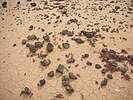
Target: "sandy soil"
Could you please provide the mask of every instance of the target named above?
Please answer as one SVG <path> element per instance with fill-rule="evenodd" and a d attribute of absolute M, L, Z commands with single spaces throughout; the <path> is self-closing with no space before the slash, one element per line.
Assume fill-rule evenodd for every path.
<path fill-rule="evenodd" d="M 104 87 L 100 87 L 100 84 L 103 79 L 106 78 L 109 72 L 104 75 L 101 72 L 102 68 L 104 68 L 104 64 L 99 57 L 100 56 L 100 52 L 107 44 L 106 48 L 115 50 L 117 52 L 121 52 L 121 49 L 125 49 L 129 54 L 133 54 L 133 4 L 132 0 L 115 0 L 112 3 L 111 0 L 59 0 L 60 2 L 54 0 L 48 1 L 48 5 L 44 5 L 43 0 L 35 0 L 29 1 L 25 0 L 21 0 L 19 5 L 17 4 L 18 0 L 5 0 L 7 2 L 7 6 L 8 7 L 4 8 L 0 5 L 0 66 L 0 100 L 29 100 L 27 99 L 36 100 L 60 100 L 60 98 L 56 98 L 57 94 L 62 94 L 64 98 L 61 100 L 133 100 L 133 73 L 130 71 L 133 69 L 131 65 L 126 61 L 118 64 L 119 67 L 124 67 L 125 62 L 128 68 L 127 73 L 131 78 L 129 81 L 120 77 L 122 77 L 120 72 L 114 72 L 112 75 L 114 79 L 108 79 L 108 84 Z M 37 55 L 31 56 L 29 50 L 26 46 L 21 44 L 22 40 L 27 38 L 28 34 L 29 35 L 35 34 L 39 39 L 38 41 L 43 41 L 43 37 L 47 32 L 47 34 L 51 33 L 50 37 L 50 41 L 54 46 L 54 50 L 45 58 L 51 60 L 51 64 L 46 67 L 41 66 L 40 61 L 42 60 Z M 65 87 L 62 86 L 62 76 L 55 75 L 53 78 L 48 78 L 47 73 L 52 70 L 55 71 L 59 64 L 63 64 L 69 71 L 65 70 L 63 75 L 67 75 L 69 72 L 73 72 L 77 76 L 77 80 L 70 80 L 70 83 L 74 89 L 74 93 L 70 95 L 66 92 Z M 97 40 L 95 43 L 95 47 L 91 46 L 87 38 L 83 36 L 77 36 L 81 30 L 93 31 L 97 31 L 97 34 L 101 34 L 104 39 L 97 38 Z M 24 96 L 20 94 L 24 87 L 28 87 L 33 94 L 30 98 Z M 66 54 L 70 54 L 68 53 L 72 53 L 76 61 L 71 64 L 66 63 Z M 63 36 L 59 33 L 65 29 L 75 32 L 72 37 L 67 36 Z M 58 46 L 67 41 L 70 45 L 70 49 L 59 49 Z M 84 40 L 84 44 L 79 44 L 71 39 L 76 37 L 80 37 Z M 43 77 L 46 81 L 46 84 L 42 87 L 38 87 L 37 84 Z M 59 5 L 64 5 L 67 12 L 66 14 L 61 14 L 61 9 L 59 9 Z M 78 25 L 75 23 L 67 24 L 68 20 L 73 19 L 71 18 L 76 18 L 78 21 Z M 46 46 L 47 42 L 44 42 L 44 46 L 34 54 L 38 54 L 41 50 L 46 50 Z M 83 59 L 81 56 L 87 53 L 89 54 L 89 58 Z M 96 69 L 94 64 L 99 64 L 103 67 L 100 69 Z M 91 63 L 92 61 L 92 66 L 85 65 L 88 59 Z M 31 7 L 30 3 L 34 2 L 36 3 L 36 7 Z M 28 42 L 33 45 L 37 40 Z M 29 27 L 33 25 L 33 30 L 29 31 Z M 3 4 L 4 0 L 0 0 L 0 4 Z M 55 18 L 60 15 L 59 19 Z M 43 27 L 44 31 L 41 31 Z M 61 60 L 57 60 L 58 57 Z M 63 22 L 58 22 L 61 20 Z M 74 66 L 80 64 L 76 67 Z M 55 21 L 58 21 L 56 24 Z M 47 23 L 52 22 L 49 24 Z"/>

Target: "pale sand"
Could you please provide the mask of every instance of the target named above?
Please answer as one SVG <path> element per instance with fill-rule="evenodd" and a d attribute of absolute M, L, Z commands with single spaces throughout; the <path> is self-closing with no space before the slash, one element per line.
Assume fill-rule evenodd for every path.
<path fill-rule="evenodd" d="M 61 16 L 62 23 L 53 24 L 57 19 L 52 14 L 62 15 L 57 10 L 57 8 L 52 10 L 47 9 L 41 10 L 28 11 L 28 8 L 33 9 L 26 0 L 21 0 L 19 7 L 14 9 L 13 7 L 16 7 L 17 0 L 8 0 L 7 8 L 0 8 L 0 70 L 0 100 L 27 100 L 29 99 L 19 95 L 21 91 L 24 87 L 28 87 L 33 93 L 33 95 L 30 100 L 51 100 L 58 92 L 64 95 L 64 100 L 133 100 L 133 79 L 132 81 L 133 74 L 129 72 L 132 68 L 131 65 L 127 64 L 128 68 L 129 68 L 128 72 L 131 78 L 130 81 L 127 81 L 121 77 L 120 73 L 113 73 L 113 80 L 109 80 L 107 86 L 99 89 L 100 85 L 100 82 L 107 76 L 101 74 L 101 69 L 95 69 L 95 64 L 98 63 L 103 65 L 99 57 L 99 51 L 103 48 L 102 43 L 106 44 L 110 48 L 115 50 L 119 52 L 123 49 L 125 49 L 130 53 L 128 54 L 133 54 L 133 29 L 129 27 L 133 22 L 133 10 L 131 15 L 126 12 L 129 11 L 127 8 L 131 4 L 130 0 L 125 0 L 126 3 L 119 1 L 125 1 L 123 0 L 114 0 L 119 2 L 111 4 L 109 2 L 111 0 L 101 0 L 100 4 L 100 0 L 75 0 L 65 1 L 69 4 L 68 7 L 68 13 L 69 17 Z M 40 65 L 40 60 L 37 56 L 31 57 L 27 57 L 29 49 L 22 45 L 21 42 L 24 38 L 25 40 L 28 35 L 34 34 L 41 39 L 45 33 L 53 32 L 50 36 L 51 40 L 53 40 L 53 35 L 60 38 L 65 41 L 69 40 L 70 45 L 70 49 L 66 50 L 62 50 L 58 49 L 58 45 L 63 42 L 56 39 L 54 51 L 47 56 L 53 62 L 47 68 L 43 68 Z M 100 29 L 100 34 L 106 38 L 102 40 L 98 38 L 95 48 L 90 46 L 86 40 L 84 44 L 77 44 L 71 40 L 71 37 L 63 36 L 57 34 L 66 28 L 72 31 L 74 27 L 74 33 L 76 34 L 82 30 L 87 28 L 87 24 L 99 23 L 98 27 L 100 28 L 104 25 L 110 25 L 111 29 L 119 27 L 119 21 L 126 21 L 122 26 L 128 25 L 128 29 L 125 28 L 117 33 L 105 32 Z M 51 80 L 47 76 L 48 72 L 57 68 L 58 64 L 64 64 L 69 70 L 76 74 L 80 74 L 77 80 L 71 81 L 71 83 L 75 91 L 71 96 L 67 95 L 64 88 L 61 84 L 61 77 L 54 76 Z M 75 64 L 66 64 L 66 59 L 65 55 L 69 53 L 73 53 L 76 60 Z M 81 61 L 81 55 L 87 53 L 91 56 L 87 59 L 92 62 L 92 66 L 87 66 L 86 65 L 86 60 Z M 65 25 L 70 18 L 77 18 L 81 23 L 78 29 L 76 24 L 73 23 L 69 25 Z M 47 25 L 47 19 L 40 19 L 44 17 L 38 14 L 47 14 L 52 17 L 51 24 Z M 38 88 L 37 84 L 39 80 L 44 78 L 45 76 L 46 82 L 45 87 Z M 119 14 L 111 13 L 107 13 L 116 6 L 120 6 L 123 11 L 118 10 Z M 83 9 L 77 11 L 70 9 L 71 1 L 77 1 L 76 8 Z M 94 6 L 98 8 L 98 5 L 102 6 L 104 10 L 92 11 Z M 38 5 L 35 7 L 43 7 L 43 4 L 40 4 L 41 0 L 33 0 Z M 31 24 L 36 28 L 31 31 L 27 30 Z M 89 18 L 86 20 L 78 17 L 79 12 L 80 15 Z M 106 16 L 107 21 L 103 20 L 100 20 L 100 16 Z M 45 29 L 45 31 L 41 33 L 41 29 L 37 29 L 40 27 Z M 117 23 L 113 23 L 113 17 L 115 17 Z M 105 9 L 105 5 L 108 4 L 112 5 Z M 86 13 L 84 8 L 88 5 L 88 9 Z M 45 51 L 46 44 L 43 45 L 45 46 L 40 50 L 44 49 Z M 90 32 L 93 27 L 88 27 Z M 62 59 L 59 61 L 57 61 L 57 57 Z M 124 37 L 128 40 L 119 39 Z M 0 5 L 1 3 L 5 0 L 0 0 Z M 114 37 L 116 39 L 110 39 L 110 37 Z M 97 80 L 99 84 L 94 84 Z M 13 47 L 13 44 L 16 44 L 16 47 Z M 94 3 L 99 4 L 97 5 L 92 5 Z M 76 64 L 79 64 L 79 66 L 75 67 Z M 128 18 L 124 16 L 128 14 Z M 57 24 L 57 27 L 52 27 Z M 64 74 L 68 73 L 66 70 Z M 20 23 L 22 19 L 22 25 Z M 111 20 L 111 23 L 107 22 Z M 98 28 L 95 25 L 94 28 Z M 124 66 L 121 63 L 120 66 Z M 72 68 L 68 68 L 69 65 Z M 61 2 L 64 3 L 65 0 Z M 21 10 L 24 8 L 26 10 Z M 18 23 L 20 25 L 15 25 Z M 33 64 L 33 59 L 35 61 Z M 26 74 L 24 77 L 24 72 Z M 125 15 L 122 15 L 123 12 Z M 40 20 L 38 23 L 37 20 Z M 126 29 L 126 32 L 123 31 Z M 90 3 L 90 5 L 86 2 Z M 54 43 L 53 41 L 50 42 Z M 85 68 L 82 67 L 86 66 Z M 94 16 L 91 15 L 94 14 Z M 1 19 L 4 18 L 4 20 Z"/>

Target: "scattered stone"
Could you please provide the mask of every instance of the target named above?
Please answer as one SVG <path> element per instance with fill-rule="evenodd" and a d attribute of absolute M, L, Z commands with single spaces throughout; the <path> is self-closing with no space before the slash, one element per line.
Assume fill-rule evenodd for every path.
<path fill-rule="evenodd" d="M 78 78 L 71 72 L 68 73 L 70 78 L 76 80 Z"/>
<path fill-rule="evenodd" d="M 46 82 L 45 78 L 44 80 L 43 78 L 42 81 L 41 79 L 37 85 L 40 86 L 44 86 Z"/>
<path fill-rule="evenodd" d="M 75 17 L 74 19 L 72 19 L 68 20 L 67 24 L 76 23 L 77 25 L 78 21 Z"/>
<path fill-rule="evenodd" d="M 23 46 L 24 45 L 25 45 L 27 41 L 24 39 L 22 41 Z"/>
<path fill-rule="evenodd" d="M 85 42 L 80 38 L 75 38 L 77 39 L 73 39 L 78 43 L 81 44 Z"/>
<path fill-rule="evenodd" d="M 30 47 L 30 44 L 28 43 L 27 42 L 26 47 Z"/>
<path fill-rule="evenodd" d="M 84 34 L 84 36 L 86 36 L 87 38 L 91 38 L 95 36 L 96 32 L 92 32 L 82 31 L 80 32 Z"/>
<path fill-rule="evenodd" d="M 100 69 L 101 67 L 101 65 L 100 64 L 96 64 L 95 67 L 96 69 Z"/>
<path fill-rule="evenodd" d="M 68 30 L 62 30 L 62 32 L 60 32 L 60 34 L 65 35 L 67 34 Z"/>
<path fill-rule="evenodd" d="M 30 25 L 29 30 L 29 31 L 33 30 L 34 26 L 33 28 L 33 25 Z"/>
<path fill-rule="evenodd" d="M 109 60 L 109 62 L 113 67 L 117 67 L 118 65 L 115 60 Z"/>
<path fill-rule="evenodd" d="M 30 3 L 31 6 L 34 7 L 36 6 L 36 3 Z"/>
<path fill-rule="evenodd" d="M 46 0 L 44 0 L 44 5 L 47 5 L 48 3 L 48 1 Z"/>
<path fill-rule="evenodd" d="M 49 54 L 45 51 L 41 51 L 40 53 L 40 57 L 42 57 L 42 58 L 47 56 Z"/>
<path fill-rule="evenodd" d="M 65 7 L 63 5 L 59 5 L 59 9 L 63 9 Z"/>
<path fill-rule="evenodd" d="M 113 79 L 113 76 L 110 74 L 108 74 L 107 77 L 109 79 Z"/>
<path fill-rule="evenodd" d="M 126 73 L 128 69 L 126 68 L 128 67 L 121 67 L 120 70 L 121 73 L 124 74 Z"/>
<path fill-rule="evenodd" d="M 5 0 L 2 4 L 2 7 L 5 8 L 7 7 L 7 2 Z"/>
<path fill-rule="evenodd" d="M 37 41 L 39 42 L 35 42 L 35 47 L 37 48 L 41 48 L 43 46 L 43 42 Z"/>
<path fill-rule="evenodd" d="M 67 30 L 62 30 L 62 32 L 60 32 L 60 34 L 69 36 L 73 36 L 74 34 L 73 30 L 72 32 Z"/>
<path fill-rule="evenodd" d="M 23 95 L 28 95 L 30 98 L 33 94 L 29 88 L 27 87 L 25 87 L 24 90 L 21 91 L 20 96 Z"/>
<path fill-rule="evenodd" d="M 70 94 L 74 92 L 74 90 L 71 85 L 69 85 L 66 87 L 66 91 Z"/>
<path fill-rule="evenodd" d="M 40 61 L 41 65 L 44 66 L 49 66 L 51 62 L 51 60 L 49 58 L 48 60 L 44 59 L 43 61 Z"/>
<path fill-rule="evenodd" d="M 90 66 L 92 66 L 92 62 L 88 61 L 85 63 Z"/>
<path fill-rule="evenodd" d="M 107 71 L 107 69 L 103 68 L 101 71 L 102 74 L 105 74 Z"/>
<path fill-rule="evenodd" d="M 68 43 L 62 43 L 62 45 L 65 49 L 69 49 L 70 48 L 70 44 Z"/>
<path fill-rule="evenodd" d="M 47 46 L 46 50 L 49 52 L 52 52 L 54 48 L 54 45 L 52 43 L 48 43 Z"/>
<path fill-rule="evenodd" d="M 13 44 L 13 47 L 17 46 L 15 45 L 17 44 Z"/>
<path fill-rule="evenodd" d="M 29 48 L 30 52 L 35 53 L 37 50 L 34 45 L 30 45 Z"/>
<path fill-rule="evenodd" d="M 45 35 L 44 37 L 43 35 L 43 39 L 46 41 L 49 41 L 50 39 L 49 35 Z"/>
<path fill-rule="evenodd" d="M 82 58 L 88 58 L 89 56 L 89 54 L 86 54 L 82 55 Z"/>
<path fill-rule="evenodd" d="M 68 75 L 64 75 L 62 78 L 62 85 L 65 86 L 69 85 L 70 80 Z"/>
<path fill-rule="evenodd" d="M 20 1 L 18 1 L 17 3 L 19 6 L 20 2 Z"/>
<path fill-rule="evenodd" d="M 74 34 L 73 30 L 72 32 L 70 31 L 68 31 L 67 34 L 67 36 L 73 36 Z"/>
<path fill-rule="evenodd" d="M 50 71 L 47 75 L 50 77 L 53 77 L 54 75 L 54 71 Z"/>
<path fill-rule="evenodd" d="M 73 55 L 71 58 L 67 59 L 67 63 L 74 63 L 75 62 L 75 58 L 74 60 Z"/>
<path fill-rule="evenodd" d="M 64 70 L 64 65 L 60 64 L 59 64 L 58 69 L 57 67 L 56 72 L 63 74 Z"/>
<path fill-rule="evenodd" d="M 65 8 L 61 9 L 61 13 L 64 14 L 68 13 L 67 12 L 67 10 L 68 9 Z"/>
<path fill-rule="evenodd" d="M 101 87 L 106 86 L 108 82 L 108 81 L 105 77 L 104 79 L 101 83 Z"/>
<path fill-rule="evenodd" d="M 34 35 L 30 35 L 26 38 L 29 40 L 36 40 L 37 39 L 36 35 L 32 34 Z"/>

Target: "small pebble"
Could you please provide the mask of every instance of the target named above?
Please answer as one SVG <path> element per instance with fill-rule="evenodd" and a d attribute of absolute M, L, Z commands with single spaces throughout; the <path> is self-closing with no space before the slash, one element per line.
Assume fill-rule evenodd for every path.
<path fill-rule="evenodd" d="M 85 37 L 90 38 L 94 37 L 96 33 L 94 32 L 81 31 L 82 34 L 83 32 L 84 36 L 87 36 Z"/>
<path fill-rule="evenodd" d="M 56 68 L 56 72 L 63 74 L 64 70 L 64 65 L 60 64 L 59 63 L 57 70 Z"/>
<path fill-rule="evenodd" d="M 67 58 L 67 63 L 74 63 L 75 61 L 76 60 L 72 57 L 68 59 Z"/>
<path fill-rule="evenodd" d="M 73 39 L 79 44 L 81 44 L 85 42 L 80 38 L 75 38 L 77 39 Z"/>
<path fill-rule="evenodd" d="M 29 48 L 30 52 L 35 53 L 37 50 L 34 45 L 30 45 Z"/>
<path fill-rule="evenodd" d="M 29 40 L 36 40 L 37 38 L 34 34 L 32 35 L 30 35 L 26 38 Z"/>
<path fill-rule="evenodd" d="M 43 79 L 39 81 L 38 86 L 44 86 L 46 82 L 46 81 L 47 80 Z"/>
<path fill-rule="evenodd" d="M 35 42 L 35 47 L 38 48 L 42 47 L 43 45 L 43 43 L 39 41 L 40 42 Z"/>
<path fill-rule="evenodd" d="M 46 41 L 49 41 L 50 39 L 49 35 L 45 35 L 44 37 L 43 35 L 43 39 Z"/>
<path fill-rule="evenodd" d="M 53 77 L 54 75 L 54 71 L 50 71 L 47 75 L 50 77 Z"/>
<path fill-rule="evenodd" d="M 103 74 L 104 74 L 108 71 L 106 69 L 102 69 L 101 72 Z"/>
<path fill-rule="evenodd" d="M 108 81 L 105 77 L 104 79 L 101 83 L 101 87 L 106 86 L 108 82 Z"/>
<path fill-rule="evenodd" d="M 41 51 L 40 53 L 40 57 L 42 57 L 42 58 L 47 56 L 48 54 L 49 53 L 45 51 Z"/>
<path fill-rule="evenodd" d="M 68 73 L 70 78 L 76 80 L 78 78 L 71 72 Z"/>
<path fill-rule="evenodd" d="M 54 48 L 54 45 L 52 43 L 48 43 L 46 49 L 48 52 L 52 52 Z"/>
<path fill-rule="evenodd" d="M 24 39 L 22 41 L 23 46 L 24 45 L 25 45 L 27 41 Z"/>
<path fill-rule="evenodd" d="M 44 59 L 43 61 L 40 61 L 41 65 L 44 66 L 49 66 L 51 62 L 51 60 L 49 58 L 48 60 Z"/>
<path fill-rule="evenodd" d="M 36 3 L 30 3 L 31 6 L 34 7 L 36 6 Z"/>
<path fill-rule="evenodd" d="M 5 0 L 2 4 L 2 7 L 5 8 L 7 7 L 7 2 Z"/>
<path fill-rule="evenodd" d="M 66 91 L 70 94 L 74 92 L 74 90 L 71 85 L 69 85 L 66 87 Z"/>
<path fill-rule="evenodd" d="M 108 74 L 107 77 L 109 79 L 113 79 L 113 76 L 110 74 Z"/>
<path fill-rule="evenodd" d="M 28 43 L 27 42 L 26 47 L 30 47 L 30 44 Z"/>
<path fill-rule="evenodd" d="M 92 66 L 92 62 L 88 61 L 85 63 L 90 66 Z"/>
<path fill-rule="evenodd" d="M 69 85 L 69 82 L 70 80 L 68 75 L 64 75 L 62 78 L 62 85 L 65 86 Z"/>
<path fill-rule="evenodd" d="M 68 43 L 62 43 L 62 45 L 65 49 L 69 49 L 70 48 L 70 44 Z"/>
<path fill-rule="evenodd" d="M 100 69 L 101 67 L 101 65 L 97 64 L 95 66 L 96 69 Z"/>

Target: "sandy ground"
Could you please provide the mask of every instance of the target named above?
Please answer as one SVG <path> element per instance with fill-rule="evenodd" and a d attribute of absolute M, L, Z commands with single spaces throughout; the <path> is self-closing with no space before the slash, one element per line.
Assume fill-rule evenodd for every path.
<path fill-rule="evenodd" d="M 132 0 L 114 0 L 114 3 L 110 3 L 112 0 L 63 0 L 54 9 L 52 5 L 56 6 L 54 3 L 54 0 L 48 1 L 48 4 L 46 5 L 40 0 L 33 0 L 30 2 L 26 0 L 21 0 L 19 5 L 16 0 L 7 0 L 7 5 L 6 9 L 0 6 L 0 65 L 0 100 L 29 100 L 27 99 L 36 100 L 60 100 L 59 98 L 53 99 L 58 93 L 62 94 L 65 100 L 133 100 L 133 75 L 131 72 L 132 67 L 128 62 L 127 65 L 128 69 L 127 73 L 130 75 L 131 79 L 128 81 L 123 78 L 121 78 L 121 74 L 116 72 L 112 74 L 114 79 L 108 81 L 108 85 L 100 89 L 100 84 L 103 79 L 108 76 L 107 74 L 103 75 L 101 72 L 101 69 L 96 69 L 95 64 L 99 64 L 103 67 L 104 63 L 99 59 L 99 53 L 103 47 L 103 44 L 107 45 L 107 48 L 112 49 L 118 52 L 121 52 L 121 49 L 125 49 L 129 54 L 133 54 L 133 9 L 133 4 Z M 29 53 L 29 49 L 24 45 L 21 44 L 22 40 L 25 39 L 29 35 L 35 34 L 39 39 L 40 41 L 44 40 L 42 38 L 45 34 L 52 32 L 50 36 L 51 43 L 55 44 L 54 45 L 54 51 L 48 54 L 46 58 L 51 60 L 51 64 L 47 67 L 40 66 L 40 59 L 36 56 L 28 57 Z M 47 77 L 47 73 L 52 70 L 55 71 L 59 64 L 63 64 L 68 70 L 67 72 L 65 69 L 64 76 L 69 72 L 73 72 L 77 76 L 78 80 L 71 80 L 70 84 L 71 84 L 74 89 L 74 93 L 70 95 L 67 94 L 65 89 L 62 85 L 62 77 L 57 75 L 52 78 Z M 100 29 L 98 33 L 105 37 L 105 39 L 98 39 L 95 44 L 95 48 L 91 46 L 85 37 L 80 36 L 85 42 L 82 44 L 78 44 L 71 40 L 71 38 L 78 34 L 83 29 L 90 31 L 94 31 Z M 19 96 L 24 87 L 28 87 L 32 91 L 33 95 L 29 98 L 24 96 Z M 66 36 L 63 36 L 59 34 L 63 29 L 67 29 L 74 32 L 74 36 L 70 37 Z M 65 55 L 70 53 L 73 54 L 76 61 L 71 64 L 67 64 Z M 70 48 L 66 50 L 64 49 L 60 49 L 57 47 L 68 40 Z M 64 5 L 67 10 L 67 15 L 62 15 L 58 7 L 60 4 Z M 78 19 L 79 25 L 72 23 L 69 25 L 67 25 L 67 21 L 72 18 Z M 39 80 L 45 78 L 46 84 L 42 87 L 38 87 L 37 84 Z M 89 54 L 89 58 L 83 60 L 80 56 L 86 53 Z M 46 42 L 41 49 L 36 52 L 36 54 L 42 50 L 46 50 Z M 87 60 L 92 61 L 92 66 L 85 65 Z M 31 2 L 35 2 L 37 4 L 35 7 L 31 7 Z M 29 31 L 29 26 L 31 25 L 35 26 L 33 30 Z M 102 27 L 106 28 L 110 27 L 108 32 L 103 29 L 102 31 Z M 116 6 L 120 7 L 120 9 L 113 11 Z M 32 45 L 36 40 L 34 41 L 29 41 Z M 60 14 L 60 19 L 55 18 Z M 123 62 L 118 65 L 123 67 Z M 0 0 L 0 4 L 2 4 L 4 0 L 3 0 Z M 118 31 L 114 32 L 111 32 L 113 29 Z M 62 23 L 58 21 L 62 19 Z M 43 27 L 45 31 L 41 31 Z M 57 58 L 61 58 L 58 62 Z M 78 63 L 79 67 L 75 67 Z M 49 17 L 45 18 L 47 14 Z M 57 24 L 54 22 L 58 20 Z M 49 21 L 52 24 L 48 24 Z M 16 44 L 16 46 L 12 45 Z"/>

